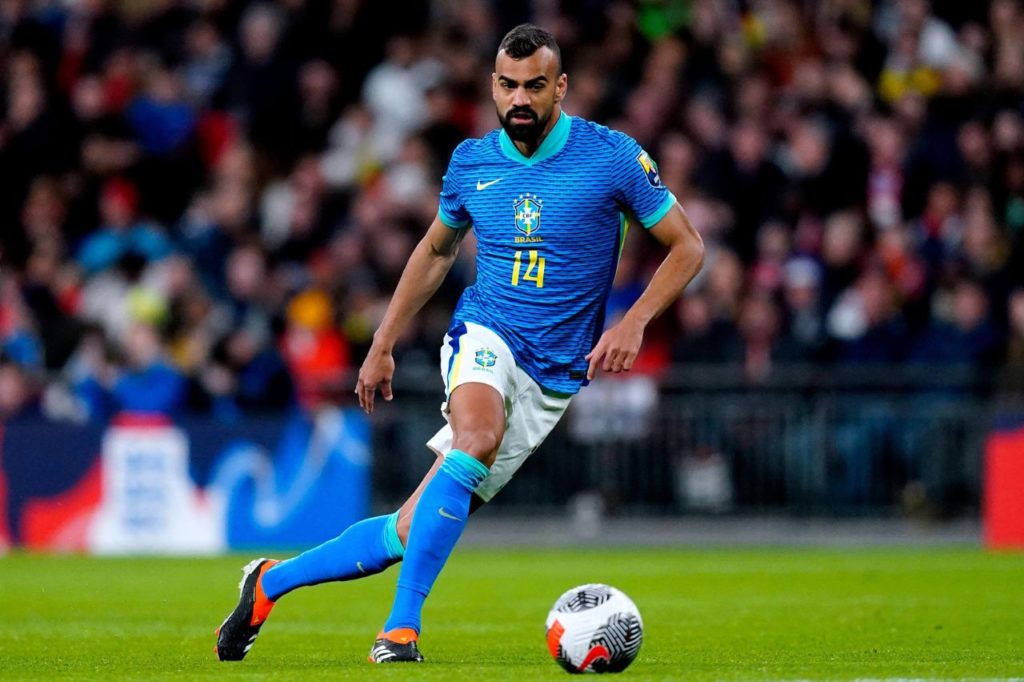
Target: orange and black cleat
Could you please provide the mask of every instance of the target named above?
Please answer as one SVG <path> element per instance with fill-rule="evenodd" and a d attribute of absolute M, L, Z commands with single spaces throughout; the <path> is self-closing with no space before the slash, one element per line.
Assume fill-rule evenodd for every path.
<path fill-rule="evenodd" d="M 261 558 L 248 563 L 243 569 L 243 577 L 239 585 L 240 597 L 237 605 L 216 631 L 217 637 L 216 653 L 221 661 L 233 661 L 242 660 L 252 647 L 259 631 L 269 614 L 275 603 L 267 598 L 262 588 L 262 579 L 264 572 L 280 561 Z"/>
<path fill-rule="evenodd" d="M 390 631 L 379 633 L 369 654 L 368 659 L 371 663 L 421 662 L 425 659 L 417 647 L 418 633 L 410 628 L 397 628 Z"/>

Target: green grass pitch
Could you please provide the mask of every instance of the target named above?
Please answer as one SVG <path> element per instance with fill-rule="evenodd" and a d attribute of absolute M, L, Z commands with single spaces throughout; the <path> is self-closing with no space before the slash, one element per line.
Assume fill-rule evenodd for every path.
<path fill-rule="evenodd" d="M 519 680 L 568 679 L 547 654 L 542 631 L 547 610 L 562 591 L 582 582 L 606 582 L 622 589 L 636 601 L 645 621 L 645 641 L 637 661 L 618 680 L 686 680 L 1010 679 L 1024 677 L 1024 556 L 967 549 L 846 550 L 741 549 L 727 550 L 493 550 L 469 548 L 455 552 L 424 611 L 426 631 L 420 643 L 428 661 L 420 666 L 372 666 L 364 660 L 373 637 L 387 613 L 397 569 L 367 580 L 306 588 L 281 600 L 245 662 L 220 663 L 213 652 L 213 630 L 234 604 L 240 567 L 249 557 L 206 559 L 99 559 L 13 555 L 0 560 L 0 679 L 188 679 Z"/>

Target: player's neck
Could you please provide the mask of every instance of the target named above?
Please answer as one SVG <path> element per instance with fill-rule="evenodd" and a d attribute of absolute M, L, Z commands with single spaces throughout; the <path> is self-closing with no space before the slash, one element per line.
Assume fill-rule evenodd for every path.
<path fill-rule="evenodd" d="M 560 119 L 561 115 L 561 111 L 560 104 L 555 103 L 551 117 L 546 126 L 535 142 L 531 143 L 513 140 L 513 143 L 523 156 L 529 158 L 538 150 Z"/>

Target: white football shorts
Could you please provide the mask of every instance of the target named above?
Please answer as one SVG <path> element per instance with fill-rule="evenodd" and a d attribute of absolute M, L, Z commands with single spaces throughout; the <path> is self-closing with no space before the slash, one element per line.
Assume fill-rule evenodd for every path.
<path fill-rule="evenodd" d="M 468 383 L 484 383 L 496 389 L 503 398 L 506 422 L 504 436 L 489 474 L 474 492 L 485 501 L 489 501 L 505 486 L 528 457 L 538 448 L 566 411 L 573 396 L 548 393 L 518 366 L 511 351 L 503 340 L 490 329 L 473 323 L 465 323 L 466 332 L 454 338 L 447 334 L 441 350 L 441 372 L 445 382 L 446 400 L 441 407 L 442 414 L 448 419 L 448 398 L 457 386 Z M 452 449 L 453 430 L 447 423 L 426 444 L 441 457 Z"/>

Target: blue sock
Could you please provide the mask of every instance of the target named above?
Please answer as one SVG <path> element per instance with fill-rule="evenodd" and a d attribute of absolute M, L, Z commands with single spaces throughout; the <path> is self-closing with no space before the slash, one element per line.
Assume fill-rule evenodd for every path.
<path fill-rule="evenodd" d="M 471 494 L 490 471 L 487 467 L 465 452 L 453 450 L 446 455 L 442 464 L 423 492 L 415 511 L 408 539 L 406 553 L 399 577 L 392 611 L 384 627 L 385 632 L 398 628 L 411 628 L 420 633 L 422 606 L 436 579 L 463 531 L 469 515 Z"/>
<path fill-rule="evenodd" d="M 267 570 L 262 579 L 262 585 L 267 598 L 275 600 L 298 587 L 332 581 L 340 581 L 359 578 L 378 573 L 402 559 L 404 549 L 397 533 L 398 512 L 388 515 L 369 518 L 358 522 L 349 527 L 337 537 Z"/>

